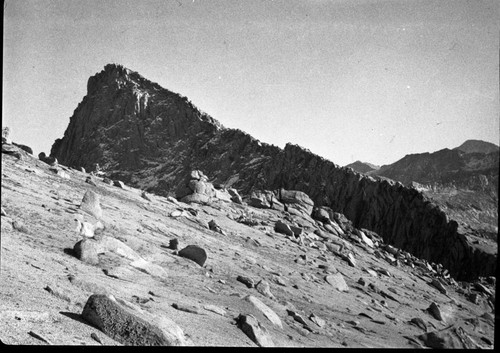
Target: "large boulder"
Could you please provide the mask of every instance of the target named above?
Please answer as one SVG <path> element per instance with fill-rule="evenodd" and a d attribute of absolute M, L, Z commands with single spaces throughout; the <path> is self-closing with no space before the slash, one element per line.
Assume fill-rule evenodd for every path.
<path fill-rule="evenodd" d="M 73 248 L 74 253 L 77 258 L 84 262 L 92 265 L 96 265 L 99 263 L 98 254 L 103 252 L 103 248 L 99 241 L 89 238 L 85 238 L 75 244 Z"/>
<path fill-rule="evenodd" d="M 38 156 L 41 161 L 52 166 L 58 165 L 58 162 L 57 158 L 50 156 L 45 156 L 47 155 L 43 152 L 41 152 Z"/>
<path fill-rule="evenodd" d="M 269 333 L 265 327 L 253 316 L 249 314 L 248 315 L 240 314 L 237 319 L 237 324 L 240 329 L 253 341 L 260 347 L 274 347 L 274 343 Z"/>
<path fill-rule="evenodd" d="M 273 192 L 268 190 L 255 190 L 251 192 L 251 193 L 248 199 L 248 204 L 253 207 L 266 209 L 269 208 L 274 208 L 274 206 L 280 204 L 278 200 L 275 196 Z"/>
<path fill-rule="evenodd" d="M 279 233 L 281 233 L 290 236 L 300 236 L 302 233 L 302 228 L 291 225 L 285 223 L 280 220 L 278 220 L 275 224 L 274 230 Z"/>
<path fill-rule="evenodd" d="M 320 221 L 324 223 L 328 223 L 331 222 L 330 212 L 328 212 L 332 210 L 330 208 L 322 206 L 323 207 L 315 207 L 312 212 L 311 217 L 315 220 L 316 220 Z"/>
<path fill-rule="evenodd" d="M 243 202 L 242 198 L 239 194 L 237 190 L 232 188 L 230 188 L 227 190 L 231 197 L 231 201 L 235 203 L 242 204 L 243 204 Z"/>
<path fill-rule="evenodd" d="M 216 201 L 222 201 L 231 202 L 231 195 L 225 190 L 216 190 L 213 184 L 208 181 L 208 177 L 198 170 L 193 170 L 186 178 L 185 183 L 176 190 L 176 197 L 181 201 L 187 203 L 192 203 L 207 204 Z"/>
<path fill-rule="evenodd" d="M 417 336 L 427 347 L 441 349 L 477 349 L 481 348 L 465 331 L 462 327 L 453 325 L 451 325 L 443 329 L 425 333 L 421 335 Z"/>
<path fill-rule="evenodd" d="M 102 218 L 102 210 L 100 204 L 100 195 L 91 190 L 87 190 L 83 197 L 80 207 L 81 210 L 86 212 L 95 217 L 98 219 Z"/>
<path fill-rule="evenodd" d="M 203 266 L 207 259 L 207 255 L 205 250 L 198 246 L 194 245 L 189 245 L 180 251 L 179 251 L 178 255 L 185 258 L 189 259 L 195 262 L 199 265 L 203 267 Z"/>
<path fill-rule="evenodd" d="M 89 264 L 96 265 L 99 263 L 98 255 L 110 252 L 116 253 L 116 254 L 133 261 L 136 261 L 141 259 L 140 255 L 128 246 L 119 240 L 108 236 L 101 236 L 97 238 L 85 238 L 75 244 L 73 248 L 74 254 L 80 260 Z"/>
<path fill-rule="evenodd" d="M 186 343 L 184 335 L 181 329 L 171 320 L 165 317 L 158 318 L 144 312 L 134 311 L 129 307 L 125 306 L 123 302 L 119 303 L 114 297 L 100 294 L 94 294 L 88 299 L 82 312 L 82 318 L 100 330 L 113 339 L 125 345 L 142 346 L 172 346 L 185 345 Z"/>
<path fill-rule="evenodd" d="M 245 299 L 246 300 L 253 304 L 258 310 L 262 312 L 267 319 L 276 326 L 282 329 L 283 328 L 282 323 L 278 315 L 270 308 L 260 300 L 252 295 L 248 295 Z"/>
<path fill-rule="evenodd" d="M 279 201 L 286 205 L 289 208 L 293 208 L 309 216 L 310 216 L 312 212 L 314 207 L 314 203 L 308 195 L 302 191 L 292 190 L 279 189 L 278 191 Z"/>

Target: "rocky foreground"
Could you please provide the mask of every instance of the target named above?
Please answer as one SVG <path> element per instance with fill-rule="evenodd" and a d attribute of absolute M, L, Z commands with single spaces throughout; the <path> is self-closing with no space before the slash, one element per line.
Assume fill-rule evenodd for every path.
<path fill-rule="evenodd" d="M 473 282 L 456 282 L 444 268 L 388 245 L 376 233 L 354 227 L 344 215 L 313 207 L 307 194 L 283 189 L 278 195 L 255 194 L 241 197 L 235 190 L 214 189 L 202 172 L 196 171 L 187 176 L 185 194 L 181 200 L 149 194 L 114 180 L 98 177 L 49 161 L 50 165 L 13 145 L 3 143 L 2 148 L 0 339 L 4 344 L 110 345 L 280 346 L 406 348 L 424 347 L 443 348 L 494 348 L 495 277 L 481 278 Z"/>

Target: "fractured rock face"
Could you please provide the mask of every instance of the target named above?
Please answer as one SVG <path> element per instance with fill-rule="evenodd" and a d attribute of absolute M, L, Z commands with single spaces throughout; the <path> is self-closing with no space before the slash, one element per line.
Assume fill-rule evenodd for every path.
<path fill-rule="evenodd" d="M 279 201 L 285 204 L 290 208 L 294 208 L 303 213 L 309 216 L 313 212 L 314 203 L 308 195 L 304 192 L 296 190 L 290 190 L 280 189 L 278 195 Z"/>

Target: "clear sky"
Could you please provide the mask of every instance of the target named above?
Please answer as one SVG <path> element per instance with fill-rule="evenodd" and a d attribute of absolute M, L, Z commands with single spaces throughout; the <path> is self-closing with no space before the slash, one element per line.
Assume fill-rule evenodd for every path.
<path fill-rule="evenodd" d="M 88 78 L 101 71 L 108 62 L 121 64 L 168 89 L 186 96 L 199 108 L 228 127 L 241 129 L 262 141 L 283 147 L 288 142 L 298 144 L 340 165 L 360 160 L 380 165 L 392 163 L 410 153 L 432 152 L 440 149 L 457 147 L 467 139 L 479 139 L 499 144 L 499 0 L 459 0 L 265 0 L 149 0 L 4 0 L 2 125 L 12 127 L 12 140 L 32 147 L 36 155 L 42 151 L 48 153 L 54 140 L 63 136 L 71 115 L 85 95 Z"/>

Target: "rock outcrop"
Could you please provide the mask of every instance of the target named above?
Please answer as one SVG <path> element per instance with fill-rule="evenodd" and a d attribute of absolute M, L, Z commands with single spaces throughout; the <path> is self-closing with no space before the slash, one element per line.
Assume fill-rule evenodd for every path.
<path fill-rule="evenodd" d="M 458 278 L 463 279 L 494 274 L 496 267 L 496 248 L 492 251 L 473 246 L 465 233 L 458 231 L 458 225 L 419 191 L 388 181 L 378 181 L 341 167 L 298 146 L 287 144 L 284 149 L 260 142 L 240 130 L 228 129 L 206 114 L 201 112 L 186 98 L 171 92 L 120 65 L 107 65 L 104 70 L 89 79 L 86 96 L 76 109 L 62 139 L 57 139 L 50 153 L 63 164 L 75 168 L 83 167 L 90 171 L 97 162 L 109 178 L 119 179 L 130 185 L 161 195 L 166 196 L 185 186 L 185 177 L 193 170 L 201 170 L 212 178 L 213 184 L 236 189 L 243 195 L 250 195 L 252 191 L 285 189 L 304 192 L 318 206 L 328 206 L 335 212 L 344 213 L 356 227 L 375 231 L 387 242 L 433 262 L 439 262 Z"/>

